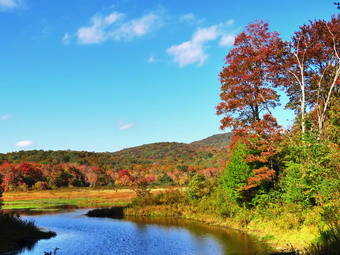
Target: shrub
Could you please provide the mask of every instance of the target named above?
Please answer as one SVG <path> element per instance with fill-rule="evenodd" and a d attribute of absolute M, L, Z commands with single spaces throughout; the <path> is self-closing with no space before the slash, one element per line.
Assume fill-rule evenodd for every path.
<path fill-rule="evenodd" d="M 187 199 L 186 195 L 184 193 L 177 189 L 168 189 L 168 190 L 154 194 L 150 193 L 145 196 L 141 197 L 137 197 L 132 200 L 131 205 L 134 206 L 141 206 L 141 207 L 149 205 L 166 205 L 189 202 L 187 200 Z"/>
<path fill-rule="evenodd" d="M 212 186 L 211 184 L 202 174 L 198 173 L 193 177 L 188 186 L 187 193 L 188 196 L 190 200 L 194 200 L 201 199 L 202 197 L 210 194 L 212 190 Z"/>
<path fill-rule="evenodd" d="M 48 190 L 50 188 L 48 184 L 48 182 L 44 181 L 39 181 L 35 183 L 32 188 L 35 190 Z"/>
<path fill-rule="evenodd" d="M 335 255 L 339 254 L 340 248 L 340 226 L 338 222 L 339 220 L 339 206 L 327 206 L 323 208 L 323 212 L 321 213 L 323 220 L 327 226 L 325 230 L 320 230 L 319 238 L 311 245 L 306 249 L 306 253 L 312 255 L 324 254 L 331 255 Z"/>
<path fill-rule="evenodd" d="M 288 145 L 286 154 L 287 154 L 285 163 L 286 167 L 284 171 L 280 186 L 284 192 L 283 197 L 287 202 L 294 203 L 299 203 L 305 206 L 312 206 L 317 204 L 321 205 L 329 203 L 332 200 L 337 198 L 338 191 L 340 187 L 339 172 L 334 170 L 339 168 L 339 164 L 337 159 L 338 152 L 334 149 L 326 141 L 318 141 L 312 134 L 306 134 L 303 142 Z"/>
<path fill-rule="evenodd" d="M 165 172 L 162 177 L 159 179 L 159 183 L 164 184 L 172 184 L 173 182 L 173 181 Z"/>
<path fill-rule="evenodd" d="M 23 191 L 24 192 L 29 190 L 29 186 L 28 185 L 24 183 L 24 184 L 19 185 L 18 189 L 19 191 Z"/>

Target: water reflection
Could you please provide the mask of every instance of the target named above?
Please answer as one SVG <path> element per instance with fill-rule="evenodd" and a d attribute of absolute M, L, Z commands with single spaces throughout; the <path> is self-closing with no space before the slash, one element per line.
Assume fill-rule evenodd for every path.
<path fill-rule="evenodd" d="M 265 249 L 262 245 L 255 242 L 246 235 L 240 232 L 202 224 L 201 223 L 170 218 L 151 218 L 130 217 L 123 220 L 103 218 L 91 218 L 84 215 L 88 210 L 81 209 L 67 212 L 60 212 L 53 214 L 23 216 L 23 218 L 35 221 L 37 225 L 51 230 L 57 233 L 56 237 L 46 240 L 40 240 L 31 250 L 27 249 L 18 253 L 19 255 L 40 254 L 44 255 L 44 251 L 52 251 L 56 248 L 59 248 L 58 255 L 86 254 L 90 255 L 135 254 L 142 255 L 146 254 L 169 255 L 192 255 L 196 254 L 201 255 L 207 254 L 212 255 L 225 254 L 232 255 L 265 254 Z"/>
<path fill-rule="evenodd" d="M 198 222 L 172 218 L 161 218 L 139 217 L 125 217 L 126 220 L 134 222 L 143 229 L 147 226 L 154 225 L 166 232 L 167 229 L 174 230 L 179 232 L 184 231 L 188 233 L 188 241 L 194 242 L 194 246 L 199 248 L 199 251 L 205 250 L 211 243 L 215 242 L 219 244 L 222 252 L 217 254 L 267 254 L 267 247 L 255 241 L 248 235 L 242 232 L 220 227 L 203 224 Z M 193 253 L 196 254 L 201 254 L 203 253 Z M 206 253 L 202 254 L 210 254 Z"/>

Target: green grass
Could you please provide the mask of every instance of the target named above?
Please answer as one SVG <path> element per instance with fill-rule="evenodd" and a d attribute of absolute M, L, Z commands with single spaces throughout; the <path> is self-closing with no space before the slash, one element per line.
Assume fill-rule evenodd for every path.
<path fill-rule="evenodd" d="M 136 196 L 135 192 L 128 189 L 97 188 L 96 188 L 62 188 L 64 189 L 39 191 L 15 192 L 4 192 L 3 196 L 4 204 L 2 209 L 7 210 L 12 210 L 16 209 L 21 210 L 44 210 L 59 209 L 63 207 L 74 208 L 91 208 L 102 207 L 125 206 Z M 152 189 L 152 192 L 158 192 L 164 190 L 163 186 L 162 188 L 156 188 Z"/>
<path fill-rule="evenodd" d="M 4 203 L 2 209 L 7 210 L 49 210 L 65 208 L 92 208 L 101 207 L 126 206 L 135 195 L 132 191 L 123 189 L 119 190 L 105 189 L 82 189 L 68 189 L 40 191 L 18 192 L 4 192 Z"/>
<path fill-rule="evenodd" d="M 79 198 L 75 199 L 75 198 L 70 199 L 60 198 L 56 198 L 52 199 L 48 199 L 28 200 L 6 201 L 1 209 L 8 210 L 18 209 L 27 210 L 34 210 L 43 209 L 41 210 L 57 208 L 68 206 L 72 207 L 72 206 L 81 208 L 94 207 L 104 207 L 116 205 L 119 206 L 123 206 L 129 203 L 125 201 L 120 201 L 112 202 L 96 200 L 84 198 Z"/>

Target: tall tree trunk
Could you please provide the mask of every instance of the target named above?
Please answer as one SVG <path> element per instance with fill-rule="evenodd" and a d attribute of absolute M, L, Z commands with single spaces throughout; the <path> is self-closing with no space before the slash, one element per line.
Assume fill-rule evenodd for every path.
<path fill-rule="evenodd" d="M 340 76 L 340 57 L 338 52 L 336 46 L 337 45 L 336 38 L 329 27 L 327 26 L 328 31 L 330 34 L 332 38 L 333 44 L 333 50 L 335 59 L 335 72 L 332 83 L 328 90 L 327 96 L 323 106 L 323 108 L 321 104 L 319 107 L 320 111 L 316 111 L 318 112 L 318 138 L 321 140 L 324 129 L 324 125 L 326 117 L 327 111 L 333 91 L 336 85 L 339 85 L 338 80 Z M 318 90 L 319 88 L 318 95 L 320 92 L 321 88 L 322 84 L 321 84 L 324 77 L 324 74 L 322 74 L 319 83 Z M 332 65 L 332 64 L 331 60 L 325 68 L 325 70 Z"/>
<path fill-rule="evenodd" d="M 295 79 L 298 83 L 300 87 L 301 95 L 300 109 L 301 115 L 301 128 L 302 136 L 305 132 L 306 127 L 305 120 L 305 104 L 306 100 L 305 89 L 304 62 L 305 53 L 304 51 L 300 60 L 299 53 L 299 47 L 294 54 L 294 55 L 296 59 L 299 71 L 300 74 L 297 74 L 292 71 L 287 71 L 290 73 L 294 76 Z"/>
<path fill-rule="evenodd" d="M 301 99 L 301 129 L 303 135 L 305 132 L 305 125 L 306 127 L 305 122 L 305 89 L 304 82 L 302 82 L 301 87 L 302 96 Z"/>

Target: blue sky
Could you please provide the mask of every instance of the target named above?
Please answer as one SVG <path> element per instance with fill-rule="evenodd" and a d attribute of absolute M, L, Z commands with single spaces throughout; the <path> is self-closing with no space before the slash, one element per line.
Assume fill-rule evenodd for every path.
<path fill-rule="evenodd" d="M 246 25 L 257 19 L 269 20 L 271 30 L 277 30 L 286 41 L 299 27 L 310 19 L 330 19 L 331 15 L 338 12 L 329 0 L 295 0 L 277 1 L 273 0 L 243 1 L 199 0 L 193 1 L 115 0 L 0 0 L 0 151 L 5 152 L 34 149 L 55 150 L 63 149 L 97 151 L 114 151 L 124 148 L 148 143 L 165 141 L 190 142 L 221 132 L 219 128 L 220 117 L 215 115 L 215 107 L 219 101 L 219 87 L 218 74 L 222 69 L 224 58 L 232 46 L 234 36 L 241 32 Z M 292 113 L 277 108 L 276 115 L 281 125 L 289 125 Z"/>

